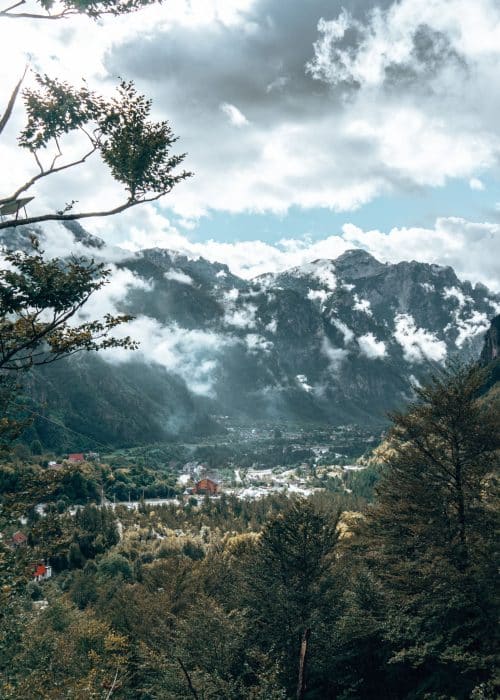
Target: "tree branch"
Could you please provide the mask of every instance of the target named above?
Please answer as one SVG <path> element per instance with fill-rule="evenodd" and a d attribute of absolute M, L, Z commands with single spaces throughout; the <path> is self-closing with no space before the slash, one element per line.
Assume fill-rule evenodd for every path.
<path fill-rule="evenodd" d="M 196 690 L 193 685 L 191 679 L 187 670 L 180 657 L 177 657 L 177 660 L 184 674 L 190 690 L 193 696 L 196 700 L 198 700 L 199 697 Z"/>
<path fill-rule="evenodd" d="M 11 116 L 18 94 L 23 81 L 26 75 L 28 69 L 28 65 L 27 65 L 20 80 L 18 82 L 13 91 L 11 95 L 5 112 L 0 120 L 0 134 L 1 134 L 8 122 Z"/>
<path fill-rule="evenodd" d="M 49 175 L 57 173 L 80 164 L 83 164 L 97 149 L 95 146 L 80 159 L 58 167 L 53 167 L 55 160 L 58 156 L 56 156 L 50 169 L 39 173 L 20 187 L 10 196 L 0 199 L 0 205 L 6 203 L 15 201 L 20 194 L 26 191 L 39 180 Z"/>
<path fill-rule="evenodd" d="M 30 217 L 19 219 L 0 222 L 0 230 L 10 228 L 14 228 L 23 225 L 27 225 L 49 221 L 67 221 L 85 218 L 104 217 L 115 215 L 135 206 L 157 200 L 171 191 L 171 187 L 170 189 L 151 197 L 138 200 L 128 200 L 124 203 L 112 209 L 103 211 L 91 212 L 85 212 L 69 214 L 60 214 L 56 213 Z"/>
<path fill-rule="evenodd" d="M 16 13 L 11 11 L 27 3 L 26 0 L 18 0 L 20 1 L 0 11 L 0 17 L 11 18 L 40 19 L 44 19 L 57 20 L 71 15 L 78 14 L 77 10 L 69 11 L 71 10 L 66 9 L 59 13 L 52 15 L 48 13 L 44 14 L 32 13 L 26 12 Z"/>

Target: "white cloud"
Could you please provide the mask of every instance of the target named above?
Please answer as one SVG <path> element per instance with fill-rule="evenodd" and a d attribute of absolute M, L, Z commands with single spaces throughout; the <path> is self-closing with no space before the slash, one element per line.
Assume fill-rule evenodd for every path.
<path fill-rule="evenodd" d="M 273 347 L 273 343 L 262 336 L 254 333 L 250 333 L 245 336 L 245 341 L 248 351 L 252 353 L 269 353 Z"/>
<path fill-rule="evenodd" d="M 221 350 L 237 341 L 229 335 L 219 335 L 213 332 L 181 328 L 176 324 L 162 325 L 154 319 L 148 317 L 140 316 L 122 328 L 117 329 L 116 336 L 129 335 L 140 342 L 140 348 L 135 354 L 147 361 L 159 364 L 185 381 L 189 389 L 195 393 L 210 396 L 214 395 L 214 382 L 215 370 L 220 360 Z M 111 349 L 102 353 L 102 357 L 111 362 L 126 362 L 132 360 L 130 351 L 119 349 Z"/>
<path fill-rule="evenodd" d="M 471 178 L 469 181 L 469 185 L 472 190 L 480 191 L 484 191 L 485 187 L 483 183 L 480 179 L 476 178 Z"/>
<path fill-rule="evenodd" d="M 242 112 L 234 105 L 228 103 L 224 103 L 220 105 L 221 111 L 227 116 L 230 123 L 235 126 L 238 127 L 244 126 L 249 124 L 248 120 Z"/>
<path fill-rule="evenodd" d="M 222 299 L 224 306 L 224 322 L 226 325 L 241 329 L 251 329 L 256 327 L 256 316 L 257 308 L 254 304 L 244 303 L 236 304 L 240 295 L 238 289 L 234 288 L 224 293 Z"/>
<path fill-rule="evenodd" d="M 404 260 L 413 260 L 451 266 L 460 278 L 483 283 L 493 290 L 500 291 L 500 256 L 491 253 L 500 249 L 500 224 L 484 222 L 471 222 L 459 217 L 437 218 L 434 228 L 405 227 L 392 229 L 387 233 L 376 230 L 365 231 L 351 224 L 344 225 L 342 238 L 354 246 L 363 248 L 383 262 L 398 262 Z"/>
<path fill-rule="evenodd" d="M 299 46 L 295 35 L 286 36 L 300 3 L 292 3 L 290 12 L 283 22 L 282 2 L 247 0 L 171 0 L 126 17 L 106 18 L 96 24 L 79 17 L 60 23 L 45 23 L 43 33 L 38 22 L 10 23 L 1 36 L 0 103 L 4 104 L 15 75 L 21 74 L 29 50 L 35 69 L 79 83 L 84 65 L 89 84 L 108 94 L 114 75 L 131 76 L 154 100 L 155 116 L 170 118 L 180 138 L 179 150 L 189 150 L 187 165 L 197 177 L 177 187 L 170 200 L 183 226 L 192 226 L 198 217 L 214 210 L 284 212 L 294 205 L 306 208 L 319 206 L 341 211 L 351 210 L 386 192 L 402 191 L 416 185 L 440 185 L 457 176 L 479 183 L 476 174 L 494 166 L 500 142 L 498 119 L 500 92 L 496 80 L 500 58 L 500 9 L 496 0 L 402 0 L 383 10 L 367 1 L 363 20 L 344 11 L 319 24 L 318 42 Z M 97 161 L 91 166 L 39 184 L 32 207 L 59 206 L 73 197 L 99 205 L 117 200 L 118 190 Z M 8 173 L 0 173 L 0 190 L 32 171 L 28 153 L 25 160 L 14 143 L 22 115 L 17 113 L 6 139 L 12 146 L 1 146 L 0 161 L 12 163 Z M 331 99 L 304 68 L 306 57 L 312 58 L 311 73 L 341 93 L 348 84 L 347 99 Z M 423 25 L 430 31 L 430 49 L 415 44 Z M 275 53 L 277 32 L 295 51 Z M 313 27 L 319 20 L 311 4 L 308 20 Z M 220 61 L 207 61 L 219 50 L 226 52 Z M 419 57 L 419 51 L 431 50 L 431 56 Z M 387 78 L 399 70 L 391 85 Z"/>
<path fill-rule="evenodd" d="M 194 282 L 192 278 L 181 270 L 178 270 L 174 268 L 164 273 L 164 277 L 169 280 L 175 281 L 179 283 L 192 286 Z"/>
<path fill-rule="evenodd" d="M 473 303 L 473 300 L 469 297 L 463 294 L 463 293 L 459 288 L 455 287 L 445 287 L 443 291 L 443 299 L 455 299 L 458 305 L 459 309 L 461 309 L 466 306 L 467 303 Z"/>
<path fill-rule="evenodd" d="M 330 369 L 334 374 L 338 371 L 341 364 L 346 358 L 348 354 L 347 350 L 340 348 L 335 348 L 325 335 L 322 341 L 321 347 L 321 351 L 328 360 Z"/>
<path fill-rule="evenodd" d="M 349 344 L 354 338 L 354 332 L 344 323 L 339 319 L 334 318 L 332 321 L 333 325 L 342 333 L 344 342 L 345 345 Z"/>
<path fill-rule="evenodd" d="M 364 299 L 360 299 L 356 292 L 353 296 L 354 302 L 353 308 L 357 311 L 367 314 L 369 316 L 373 316 L 370 306 L 371 306 L 369 300 Z"/>
<path fill-rule="evenodd" d="M 394 228 L 386 232 L 375 229 L 366 230 L 347 222 L 339 234 L 316 240 L 308 238 L 296 239 L 283 239 L 274 245 L 260 240 L 227 242 L 209 240 L 201 242 L 191 240 L 173 227 L 158 212 L 150 211 L 145 207 L 141 217 L 131 213 L 122 221 L 128 225 L 129 241 L 126 245 L 131 250 L 154 246 L 177 250 L 190 257 L 197 258 L 201 256 L 209 260 L 227 264 L 233 273 L 246 279 L 272 272 L 278 272 L 305 265 L 314 260 L 336 258 L 348 249 L 361 248 L 369 252 L 380 261 L 394 263 L 406 260 L 413 260 L 453 267 L 459 278 L 482 283 L 495 291 L 500 291 L 500 256 L 492 255 L 492 251 L 500 250 L 500 224 L 468 221 L 459 217 L 438 218 L 433 227 L 408 227 Z M 106 222 L 96 222 L 90 229 L 97 234 L 109 235 Z M 343 283 L 343 287 L 351 292 L 354 287 Z"/>
<path fill-rule="evenodd" d="M 319 290 L 314 290 L 310 289 L 307 294 L 307 298 L 311 301 L 315 301 L 319 302 L 319 303 L 322 308 L 325 304 L 330 294 L 323 289 Z"/>
<path fill-rule="evenodd" d="M 465 342 L 479 335 L 483 335 L 490 328 L 490 320 L 486 314 L 474 310 L 468 318 L 460 318 L 458 314 L 455 317 L 455 324 L 458 329 L 458 335 L 455 342 L 457 347 L 462 348 Z"/>
<path fill-rule="evenodd" d="M 378 341 L 372 333 L 368 333 L 356 339 L 357 340 L 360 350 L 368 359 L 379 359 L 385 357 L 387 353 L 385 343 L 382 341 Z"/>
<path fill-rule="evenodd" d="M 295 375 L 297 380 L 302 389 L 303 389 L 308 393 L 310 393 L 313 389 L 313 387 L 308 383 L 308 379 L 306 375 L 302 374 Z"/>
<path fill-rule="evenodd" d="M 447 352 L 445 342 L 438 339 L 435 334 L 423 328 L 418 328 L 413 317 L 409 314 L 399 314 L 394 319 L 395 327 L 394 336 L 396 340 L 402 348 L 404 357 L 409 362 L 416 363 L 420 363 L 426 360 L 438 362 L 444 362 Z"/>

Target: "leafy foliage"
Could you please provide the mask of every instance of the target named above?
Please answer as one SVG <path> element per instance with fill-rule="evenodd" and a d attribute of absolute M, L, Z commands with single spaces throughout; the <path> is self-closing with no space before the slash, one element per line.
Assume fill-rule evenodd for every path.
<path fill-rule="evenodd" d="M 0 17 L 43 19 L 61 19 L 72 15 L 83 14 L 93 19 L 97 19 L 102 16 L 108 14 L 116 16 L 136 11 L 160 0 L 62 0 L 58 2 L 54 0 L 37 0 L 41 11 L 18 11 L 26 4 L 26 0 L 20 0 L 14 4 L 0 10 Z"/>
<path fill-rule="evenodd" d="M 82 258 L 72 257 L 65 260 L 59 259 L 45 260 L 42 252 L 35 246 L 34 252 L 6 251 L 3 257 L 10 266 L 0 270 L 0 370 L 24 370 L 36 365 L 47 364 L 82 350 L 88 351 L 116 347 L 135 348 L 137 344 L 128 337 L 120 340 L 109 336 L 110 332 L 119 325 L 131 319 L 126 315 L 114 317 L 108 314 L 103 319 L 71 325 L 70 321 L 94 293 L 104 286 L 110 273 L 104 264 Z"/>

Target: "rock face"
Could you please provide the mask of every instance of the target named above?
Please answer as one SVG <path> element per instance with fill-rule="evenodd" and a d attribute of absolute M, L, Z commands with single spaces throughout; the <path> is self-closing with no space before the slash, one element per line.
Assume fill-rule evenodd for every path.
<path fill-rule="evenodd" d="M 115 310 L 136 316 L 129 332 L 141 342 L 141 349 L 129 362 L 111 355 L 74 360 L 81 380 L 79 390 L 88 394 L 83 402 L 91 415 L 93 401 L 99 405 L 100 426 L 105 425 L 111 391 L 104 397 L 99 395 L 102 367 L 106 366 L 110 384 L 127 385 L 122 412 L 154 411 L 155 439 L 162 439 L 162 433 L 171 434 L 172 426 L 191 430 L 189 415 L 196 415 L 197 425 L 203 424 L 203 416 L 224 415 L 247 421 L 273 421 L 383 424 L 387 411 L 403 405 L 412 395 L 414 384 L 423 381 L 431 368 L 451 357 L 478 358 L 491 319 L 500 307 L 500 298 L 482 286 L 459 280 L 452 268 L 416 262 L 383 264 L 363 250 L 350 250 L 334 260 L 319 260 L 276 274 L 265 274 L 249 281 L 233 275 L 226 265 L 187 257 L 171 250 L 151 249 L 135 254 L 117 264 L 133 282 L 124 288 Z M 487 340 L 489 357 L 498 352 L 498 316 Z M 113 406 L 114 423 L 119 423 L 120 405 Z M 58 370 L 54 368 L 51 380 L 56 388 Z M 80 241 L 86 239 L 80 230 L 76 231 Z M 95 251 L 96 240 L 88 240 Z M 65 386 L 72 385 L 66 376 Z"/>
<path fill-rule="evenodd" d="M 485 336 L 483 349 L 481 355 L 481 363 L 485 365 L 500 358 L 500 315 L 498 315 L 491 321 L 491 325 Z"/>

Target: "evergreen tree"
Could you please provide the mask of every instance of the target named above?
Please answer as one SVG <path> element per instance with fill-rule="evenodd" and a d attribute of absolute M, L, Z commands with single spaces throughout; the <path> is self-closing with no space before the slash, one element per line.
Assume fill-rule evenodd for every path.
<path fill-rule="evenodd" d="M 333 555 L 338 536 L 336 527 L 338 518 L 318 512 L 309 501 L 295 501 L 284 512 L 271 518 L 265 526 L 258 541 L 255 554 L 249 559 L 246 579 L 248 600 L 255 618 L 255 642 L 262 650 L 281 660 L 283 683 L 291 693 L 297 693 L 297 697 L 303 697 L 307 685 L 321 685 L 322 680 L 316 677 L 320 661 L 317 655 L 322 646 L 321 638 L 325 635 L 334 613 Z"/>
<path fill-rule="evenodd" d="M 498 521 L 495 499 L 495 472 L 498 468 L 500 440 L 497 415 L 491 404 L 478 398 L 486 374 L 478 368 L 461 366 L 433 377 L 428 386 L 417 390 L 418 400 L 407 413 L 394 415 L 385 470 L 379 486 L 374 507 L 369 510 L 365 534 L 368 560 L 384 590 L 388 609 L 385 633 L 393 646 L 392 664 L 401 664 L 406 671 L 407 687 L 400 688 L 400 697 L 443 697 L 468 698 L 476 685 L 489 680 L 493 672 L 497 633 L 498 599 L 495 591 L 499 561 L 495 557 L 495 531 Z"/>

